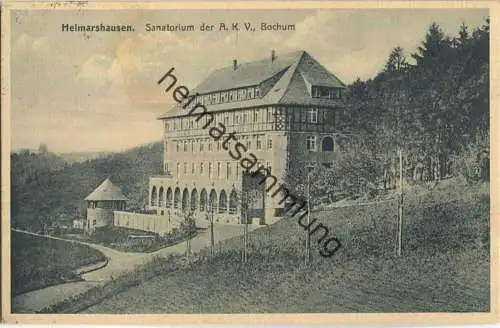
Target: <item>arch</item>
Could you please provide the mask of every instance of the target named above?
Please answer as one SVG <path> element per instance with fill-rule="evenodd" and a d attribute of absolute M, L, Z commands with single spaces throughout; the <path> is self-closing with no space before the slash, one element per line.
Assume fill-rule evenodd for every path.
<path fill-rule="evenodd" d="M 223 213 L 227 212 L 227 196 L 224 190 L 223 189 L 220 193 L 219 202 L 219 213 Z"/>
<path fill-rule="evenodd" d="M 170 187 L 167 189 L 166 196 L 166 207 L 169 208 L 172 206 L 172 190 Z"/>
<path fill-rule="evenodd" d="M 179 188 L 175 188 L 174 197 L 174 208 L 179 208 L 180 198 L 180 190 Z"/>
<path fill-rule="evenodd" d="M 238 199 L 237 194 L 235 190 L 232 190 L 229 200 L 229 214 L 235 214 L 237 213 Z"/>
<path fill-rule="evenodd" d="M 187 188 L 186 187 L 183 191 L 182 198 L 182 211 L 186 211 L 188 210 L 189 198 L 189 192 Z"/>
<path fill-rule="evenodd" d="M 158 205 L 159 207 L 163 207 L 165 205 L 164 202 L 164 189 L 162 185 L 159 190 L 158 203 Z"/>
<path fill-rule="evenodd" d="M 213 188 L 210 193 L 209 200 L 209 202 L 210 210 L 215 213 L 217 211 L 218 199 L 216 191 Z"/>
<path fill-rule="evenodd" d="M 191 211 L 196 211 L 197 207 L 198 199 L 198 193 L 196 189 L 193 189 L 191 193 Z"/>
<path fill-rule="evenodd" d="M 156 186 L 153 186 L 151 193 L 151 200 L 150 202 L 151 206 L 157 206 L 157 190 Z"/>
<path fill-rule="evenodd" d="M 206 211 L 207 207 L 207 198 L 208 198 L 206 189 L 203 188 L 200 194 L 200 211 Z"/>
<path fill-rule="evenodd" d="M 332 137 L 328 136 L 326 137 L 324 137 L 322 141 L 322 150 L 323 152 L 328 151 L 330 152 L 334 150 L 334 142 Z"/>

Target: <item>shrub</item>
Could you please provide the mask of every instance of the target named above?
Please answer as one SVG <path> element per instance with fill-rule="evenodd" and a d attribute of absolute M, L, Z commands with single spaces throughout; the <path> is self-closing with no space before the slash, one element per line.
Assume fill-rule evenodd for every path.
<path fill-rule="evenodd" d="M 479 136 L 471 143 L 463 147 L 460 153 L 452 156 L 452 163 L 454 172 L 467 182 L 469 183 L 473 183 L 481 181 L 489 181 L 489 139 L 486 137 Z"/>

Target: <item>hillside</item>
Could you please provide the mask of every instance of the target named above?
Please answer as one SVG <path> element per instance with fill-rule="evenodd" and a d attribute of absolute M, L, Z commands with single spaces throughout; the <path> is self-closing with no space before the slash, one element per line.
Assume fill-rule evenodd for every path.
<path fill-rule="evenodd" d="M 69 165 L 59 157 L 55 156 L 48 158 L 30 152 L 12 154 L 11 158 L 12 176 L 11 174 L 12 188 L 11 200 L 12 208 L 12 226 L 14 227 L 40 231 L 56 220 L 71 219 L 84 216 L 85 210 L 84 198 L 107 177 L 120 186 L 123 192 L 129 199 L 128 206 L 139 207 L 147 203 L 148 176 L 162 169 L 162 157 L 163 147 L 161 141 L 152 144 L 135 148 L 128 151 Z"/>
<path fill-rule="evenodd" d="M 472 30 L 464 23 L 459 27 L 456 35 L 447 35 L 435 21 L 430 25 L 415 53 L 409 53 L 397 45 L 391 51 L 382 70 L 375 76 L 366 80 L 357 79 L 346 89 L 345 106 L 338 120 L 338 129 L 344 133 L 349 131 L 358 136 L 344 141 L 348 145 L 340 158 L 325 168 L 317 168 L 311 179 L 313 199 L 318 200 L 327 197 L 331 200 L 339 199 L 338 195 L 354 197 L 378 193 L 382 188 L 386 191 L 395 188 L 395 178 L 399 172 L 400 151 L 404 178 L 416 181 L 437 181 L 453 176 L 460 176 L 471 183 L 489 180 L 490 135 L 489 70 L 489 18 L 483 25 Z M 287 182 L 296 195 L 304 195 L 305 168 L 297 165 L 288 175 Z"/>
<path fill-rule="evenodd" d="M 159 276 L 114 296 L 88 309 L 87 313 L 256 313 L 272 312 L 462 312 L 489 311 L 489 184 L 467 186 L 448 181 L 427 192 L 409 192 L 405 210 L 403 257 L 395 257 L 396 207 L 392 202 L 342 208 L 320 213 L 314 216 L 326 225 L 343 243 L 341 250 L 331 258 L 321 258 L 313 248 L 313 264 L 309 267 L 304 267 L 304 230 L 298 229 L 296 220 L 285 220 L 250 233 L 250 256 L 247 264 L 241 263 L 241 237 L 226 241 L 219 247 L 218 254 L 213 262 L 206 260 L 197 262 L 190 268 Z"/>
<path fill-rule="evenodd" d="M 87 265 L 105 260 L 104 255 L 97 250 L 88 246 L 74 243 L 31 235 L 26 234 L 13 231 L 11 235 L 12 241 L 11 253 L 12 273 L 11 287 L 13 296 L 29 291 L 42 288 L 71 280 L 78 279 L 77 275 L 72 271 Z"/>

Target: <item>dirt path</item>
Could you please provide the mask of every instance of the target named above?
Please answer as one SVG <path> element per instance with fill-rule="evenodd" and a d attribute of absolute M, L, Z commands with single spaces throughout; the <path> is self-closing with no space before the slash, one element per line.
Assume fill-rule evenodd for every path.
<path fill-rule="evenodd" d="M 22 294 L 17 296 L 12 299 L 12 311 L 20 313 L 32 313 L 70 297 L 82 293 L 87 290 L 100 283 L 104 283 L 125 273 L 134 269 L 134 267 L 148 262 L 157 256 L 164 257 L 170 254 L 177 253 L 184 253 L 186 248 L 186 244 L 182 243 L 161 249 L 157 251 L 149 253 L 138 253 L 122 252 L 100 245 L 94 244 L 51 236 L 42 235 L 17 229 L 11 229 L 17 232 L 54 239 L 83 244 L 94 248 L 102 252 L 108 259 L 107 265 L 97 270 L 81 275 L 85 282 L 79 282 L 62 284 Z M 232 225 L 217 225 L 214 231 L 214 238 L 216 243 L 229 238 L 243 234 L 243 225 L 234 226 Z M 198 235 L 191 240 L 191 248 L 192 252 L 198 252 L 210 244 L 209 234 L 207 230 L 198 231 Z M 250 226 L 249 231 L 254 230 L 258 227 Z"/>

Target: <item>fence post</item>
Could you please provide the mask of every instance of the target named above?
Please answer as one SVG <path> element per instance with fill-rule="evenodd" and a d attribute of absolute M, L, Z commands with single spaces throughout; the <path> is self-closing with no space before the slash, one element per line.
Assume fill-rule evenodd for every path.
<path fill-rule="evenodd" d="M 399 180 L 399 190 L 398 213 L 398 236 L 397 255 L 401 257 L 402 251 L 402 238 L 403 204 L 403 165 L 402 154 L 402 150 L 401 147 L 398 151 L 399 155 L 399 169 L 400 173 Z"/>

